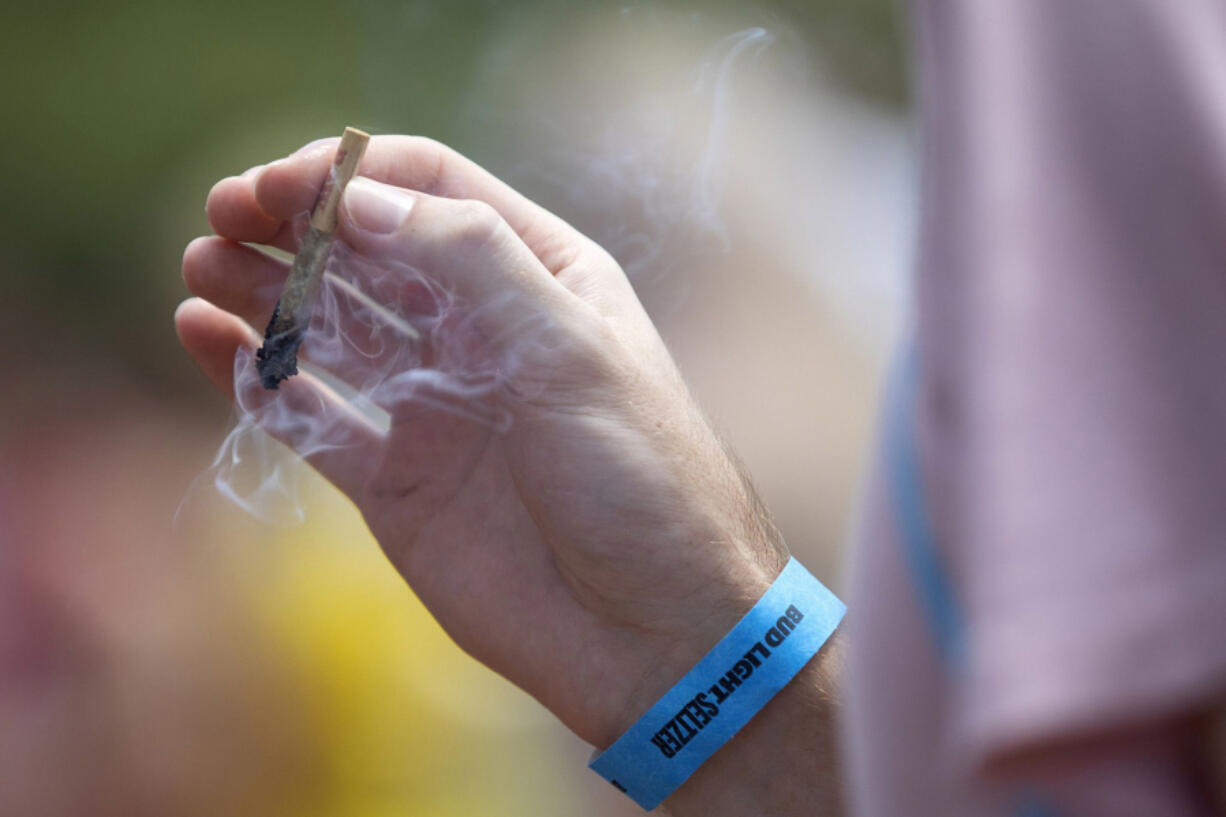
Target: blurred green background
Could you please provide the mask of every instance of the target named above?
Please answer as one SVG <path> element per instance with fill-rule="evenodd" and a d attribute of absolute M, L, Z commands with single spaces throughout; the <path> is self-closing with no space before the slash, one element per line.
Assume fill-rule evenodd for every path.
<path fill-rule="evenodd" d="M 557 183 L 576 162 L 562 156 L 601 109 L 692 84 L 691 71 L 725 35 L 759 25 L 778 37 L 766 65 L 749 65 L 727 151 L 718 158 L 750 179 L 745 195 L 800 197 L 789 218 L 729 219 L 724 240 L 753 258 L 728 255 L 708 277 L 678 277 L 672 292 L 648 297 L 688 376 L 756 473 L 793 544 L 831 571 L 868 430 L 884 321 L 865 324 L 872 343 L 835 327 L 847 304 L 806 280 L 806 268 L 827 265 L 838 282 L 861 265 L 893 266 L 894 258 L 864 260 L 857 249 L 901 231 L 871 208 L 846 230 L 838 220 L 858 181 L 906 142 L 903 21 L 891 0 L 781 0 L 753 3 L 433 2 L 46 2 L 6 6 L 0 31 L 0 72 L 6 77 L 0 176 L 0 369 L 7 398 L 0 413 L 0 724 L 0 814 L 632 814 L 636 811 L 583 770 L 586 751 L 529 701 L 458 653 L 385 563 L 354 510 L 321 484 L 310 487 L 311 516 L 302 528 L 270 530 L 211 494 L 207 468 L 231 415 L 176 344 L 170 315 L 186 294 L 177 272 L 184 244 L 209 230 L 202 206 L 211 184 L 353 124 L 376 133 L 422 133 L 449 143 L 597 235 L 610 211 L 584 208 L 594 192 Z M 852 250 L 822 258 L 788 238 L 820 216 L 795 188 L 785 136 L 804 143 L 812 126 L 817 179 L 844 178 L 826 219 Z M 881 200 L 906 187 L 899 158 L 881 170 Z M 815 428 L 809 448 L 760 429 L 772 428 Z M 757 348 L 801 350 L 773 367 L 752 356 Z M 736 348 L 745 351 L 747 384 L 726 382 Z"/>
<path fill-rule="evenodd" d="M 613 25 L 650 36 L 661 16 L 728 33 L 754 24 L 783 29 L 814 44 L 814 55 L 843 88 L 889 104 L 900 104 L 904 92 L 898 16 L 891 0 L 834 0 L 757 3 L 431 2 L 372 0 L 361 2 L 63 2 L 52 0 L 6 8 L 0 35 L 0 68 L 6 77 L 5 144 L 0 169 L 9 193 L 0 200 L 0 239 L 6 251 L 6 301 L 21 314 L 36 313 L 84 343 L 121 358 L 140 376 L 185 387 L 179 357 L 168 340 L 166 318 L 179 293 L 174 280 L 179 251 L 189 238 L 207 231 L 202 202 L 212 182 L 354 124 L 379 132 L 427 134 L 450 144 L 495 170 L 515 162 L 516 146 L 499 137 L 515 111 L 482 111 L 484 128 L 472 127 L 472 105 L 498 106 L 482 94 L 479 71 L 490 51 L 504 47 L 508 30 L 522 39 L 511 47 L 538 54 L 578 25 Z"/>

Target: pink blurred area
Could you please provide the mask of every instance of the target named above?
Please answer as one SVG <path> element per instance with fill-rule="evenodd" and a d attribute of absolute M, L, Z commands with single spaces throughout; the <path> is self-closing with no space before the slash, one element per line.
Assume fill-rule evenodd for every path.
<path fill-rule="evenodd" d="M 481 812 L 563 814 L 572 786 L 554 779 L 564 743 L 535 704 L 467 659 L 440 632 L 380 555 L 352 508 L 322 484 L 310 484 L 311 524 L 292 528 L 268 526 L 246 516 L 212 492 L 205 470 L 224 430 L 190 409 L 164 400 L 106 369 L 53 380 L 8 370 L 6 380 L 20 399 L 7 405 L 0 441 L 0 724 L 0 815 L 78 815 L 469 814 Z"/>

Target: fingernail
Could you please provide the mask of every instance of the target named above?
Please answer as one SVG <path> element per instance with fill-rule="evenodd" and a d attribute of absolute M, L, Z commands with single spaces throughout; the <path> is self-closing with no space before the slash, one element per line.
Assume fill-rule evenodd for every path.
<path fill-rule="evenodd" d="M 375 182 L 364 177 L 355 177 L 345 189 L 344 204 L 349 220 L 358 228 L 375 234 L 390 234 L 403 224 L 413 205 L 415 198 L 405 191 Z"/>
<path fill-rule="evenodd" d="M 241 178 L 251 178 L 256 176 L 263 171 L 266 166 L 265 164 L 259 164 L 248 169 L 241 174 Z"/>

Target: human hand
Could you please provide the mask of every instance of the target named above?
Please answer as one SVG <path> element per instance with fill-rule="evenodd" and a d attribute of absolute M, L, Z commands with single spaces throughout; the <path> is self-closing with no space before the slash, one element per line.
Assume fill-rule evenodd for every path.
<path fill-rule="evenodd" d="M 762 594 L 786 561 L 786 553 L 748 485 L 690 398 L 668 352 L 615 260 L 590 240 L 453 151 L 423 138 L 376 136 L 346 194 L 337 237 L 369 266 L 382 270 L 380 297 L 407 303 L 422 299 L 422 280 L 455 298 L 462 316 L 440 328 L 434 341 L 492 361 L 501 382 L 489 398 L 511 421 L 504 430 L 402 394 L 384 395 L 391 428 L 381 432 L 307 374 L 291 379 L 278 394 L 250 391 L 244 401 L 291 400 L 313 423 L 269 424 L 268 431 L 299 451 L 354 501 L 392 562 L 459 646 L 536 697 L 584 740 L 606 747 L 722 637 Z M 186 249 L 182 274 L 196 298 L 181 305 L 175 320 L 183 344 L 222 392 L 234 394 L 235 355 L 249 356 L 270 313 L 289 265 L 238 242 L 296 249 L 292 219 L 310 208 L 330 165 L 336 140 L 324 140 L 271 164 L 219 182 L 208 196 L 208 214 L 217 235 L 196 240 Z M 360 378 L 368 360 L 322 360 L 340 380 Z M 327 443 L 304 449 L 304 434 Z M 301 355 L 313 360 L 310 334 Z"/>

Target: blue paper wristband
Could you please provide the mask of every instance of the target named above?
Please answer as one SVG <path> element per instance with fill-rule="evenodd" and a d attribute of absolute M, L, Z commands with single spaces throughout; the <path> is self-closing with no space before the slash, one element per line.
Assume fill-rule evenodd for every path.
<path fill-rule="evenodd" d="M 791 559 L 766 593 L 724 638 L 702 660 L 605 751 L 594 756 L 588 766 L 649 811 L 657 807 L 771 700 L 825 644 L 847 611 L 845 605 L 795 559 Z"/>

